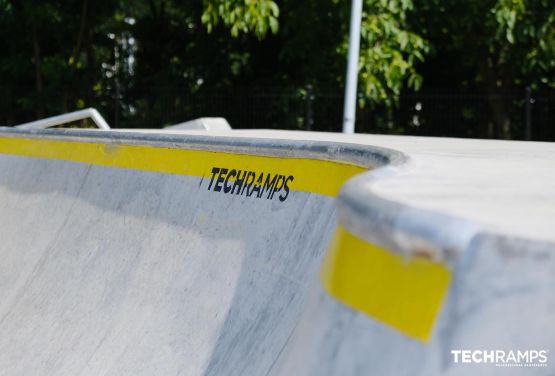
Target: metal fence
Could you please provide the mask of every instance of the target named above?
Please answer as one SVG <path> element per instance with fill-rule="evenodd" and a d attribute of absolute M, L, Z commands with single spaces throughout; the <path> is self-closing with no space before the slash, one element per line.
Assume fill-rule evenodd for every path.
<path fill-rule="evenodd" d="M 225 117 L 233 128 L 255 128 L 340 131 L 342 126 L 343 90 L 319 90 L 308 87 L 297 90 L 280 90 L 273 88 L 238 88 L 226 91 L 205 89 L 194 93 L 187 89 L 172 87 L 148 87 L 118 92 L 101 98 L 93 98 L 85 105 L 97 107 L 113 128 L 157 128 L 199 117 L 216 116 Z M 357 110 L 356 132 L 451 137 L 529 139 L 555 142 L 555 91 L 534 92 L 525 88 L 520 90 L 509 91 L 493 96 L 478 91 L 446 89 L 430 89 L 415 93 L 406 93 L 397 98 L 397 104 L 392 108 L 367 105 Z M 75 109 L 64 106 L 48 107 L 46 116 Z M 501 107 L 505 125 L 504 133 L 499 130 L 499 111 Z M 16 119 L 20 122 L 30 120 L 28 114 L 26 119 Z"/>
<path fill-rule="evenodd" d="M 356 128 L 358 132 L 373 133 L 482 138 L 504 138 L 555 141 L 555 92 L 533 92 L 526 89 L 508 92 L 495 96 L 470 91 L 446 89 L 436 89 L 401 95 L 392 109 L 379 106 L 366 106 L 358 109 Z M 120 122 L 113 126 L 138 127 L 157 127 L 202 116 L 221 116 L 226 118 L 234 128 L 257 128 L 313 130 L 337 132 L 342 129 L 343 91 L 317 91 L 309 87 L 301 90 L 237 89 L 231 92 L 204 91 L 196 94 L 174 91 L 168 96 L 164 90 L 156 90 L 159 95 L 147 106 L 135 110 L 134 115 L 123 108 Z M 494 111 L 494 107 L 502 107 L 506 128 L 504 133 L 500 132 Z"/>

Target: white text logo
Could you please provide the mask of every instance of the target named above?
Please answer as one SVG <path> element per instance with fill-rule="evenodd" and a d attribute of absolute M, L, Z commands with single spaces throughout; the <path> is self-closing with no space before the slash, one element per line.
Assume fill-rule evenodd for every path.
<path fill-rule="evenodd" d="M 454 363 L 466 363 L 493 364 L 500 367 L 547 367 L 548 355 L 549 350 L 518 350 L 514 351 L 494 350 L 474 350 L 459 349 L 451 351 Z"/>

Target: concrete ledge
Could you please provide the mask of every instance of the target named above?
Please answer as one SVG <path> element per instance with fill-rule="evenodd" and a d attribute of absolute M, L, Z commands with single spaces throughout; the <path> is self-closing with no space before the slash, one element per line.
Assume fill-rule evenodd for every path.
<path fill-rule="evenodd" d="M 217 117 L 210 117 L 208 118 L 200 118 L 180 123 L 166 127 L 166 129 L 173 130 L 195 130 L 216 131 L 220 131 L 231 130 L 231 127 L 225 118 Z"/>

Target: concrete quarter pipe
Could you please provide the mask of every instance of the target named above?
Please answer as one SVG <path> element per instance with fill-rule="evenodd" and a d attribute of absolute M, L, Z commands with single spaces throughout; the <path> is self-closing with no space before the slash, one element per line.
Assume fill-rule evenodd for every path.
<path fill-rule="evenodd" d="M 491 230 L 479 221 L 424 207 L 379 193 L 374 187 L 412 167 L 409 154 L 378 146 L 313 140 L 293 140 L 287 133 L 259 135 L 229 131 L 212 137 L 206 133 L 57 130 L 0 129 L 0 373 L 9 375 L 371 375 L 553 374 L 552 359 L 537 359 L 519 368 L 495 364 L 454 362 L 451 350 L 549 351 L 555 341 L 555 248 L 549 237 L 514 238 Z"/>

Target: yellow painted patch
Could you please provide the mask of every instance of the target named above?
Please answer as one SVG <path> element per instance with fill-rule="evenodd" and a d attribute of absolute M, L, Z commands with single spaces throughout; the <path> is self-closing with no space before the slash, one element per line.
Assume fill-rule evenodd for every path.
<path fill-rule="evenodd" d="M 339 225 L 332 241 L 321 271 L 321 280 L 327 292 L 345 304 L 357 310 L 362 311 L 382 322 L 396 328 L 409 336 L 425 342 L 429 339 L 436 318 L 448 289 L 451 277 L 451 273 L 445 265 L 420 258 L 407 259 L 399 254 L 369 243 L 355 236 Z"/>
<path fill-rule="evenodd" d="M 179 174 L 209 178 L 213 167 L 241 170 L 249 170 L 262 173 L 293 175 L 295 179 L 289 183 L 289 188 L 293 190 L 336 196 L 343 183 L 351 177 L 367 170 L 368 168 L 340 162 L 300 158 L 289 158 L 253 155 L 211 151 L 122 144 L 108 144 L 87 142 L 13 137 L 0 137 L 0 153 L 24 156 L 72 161 L 105 166 L 127 168 L 173 174 Z"/>

